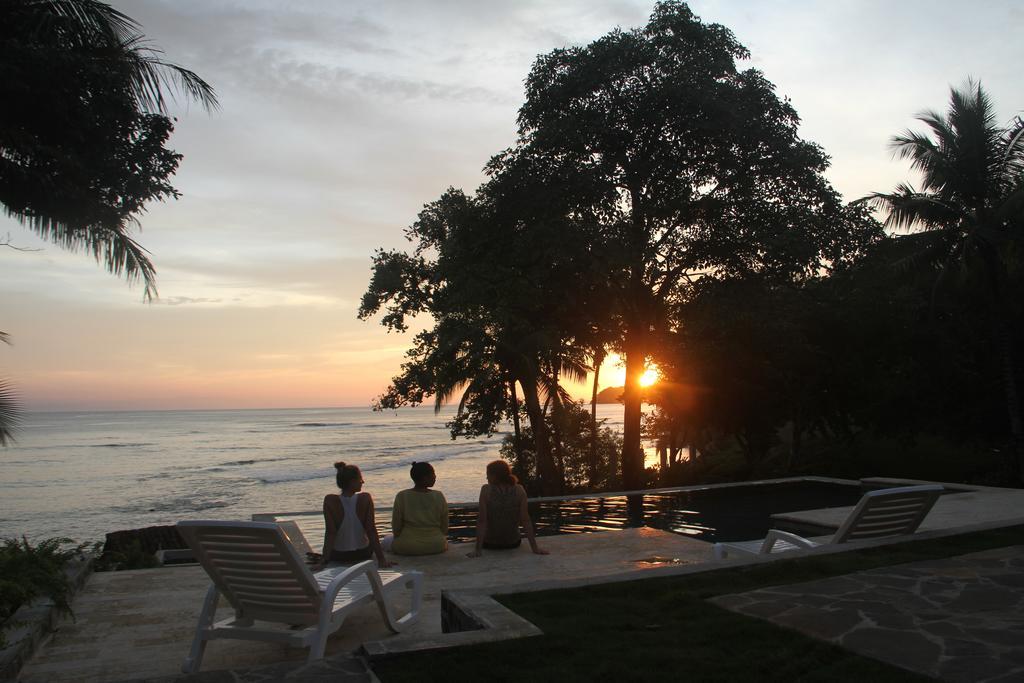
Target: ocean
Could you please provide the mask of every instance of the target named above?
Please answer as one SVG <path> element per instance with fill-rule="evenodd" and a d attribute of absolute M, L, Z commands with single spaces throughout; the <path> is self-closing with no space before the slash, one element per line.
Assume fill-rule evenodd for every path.
<path fill-rule="evenodd" d="M 437 473 L 436 489 L 443 492 L 450 503 L 476 502 L 486 463 L 497 458 L 503 433 L 488 438 L 452 440 L 444 424 L 454 416 L 454 407 L 446 407 L 438 414 L 428 407 L 376 413 L 367 408 L 183 411 L 29 413 L 17 434 L 16 444 L 0 450 L 0 538 L 27 536 L 32 542 L 60 535 L 82 542 L 100 540 L 110 531 L 171 524 L 184 519 L 250 519 L 253 514 L 319 510 L 324 495 L 335 491 L 333 461 L 342 460 L 358 465 L 378 509 L 389 507 L 397 492 L 412 485 L 407 473 L 413 461 L 431 461 Z M 599 405 L 598 417 L 606 419 L 605 426 L 622 431 L 622 405 Z"/>

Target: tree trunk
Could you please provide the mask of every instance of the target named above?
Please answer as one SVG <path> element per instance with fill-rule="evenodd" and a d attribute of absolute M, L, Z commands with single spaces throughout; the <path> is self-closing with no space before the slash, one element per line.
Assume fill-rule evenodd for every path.
<path fill-rule="evenodd" d="M 598 435 L 597 414 L 596 416 L 600 367 L 605 356 L 603 348 L 594 352 L 594 375 L 592 391 L 591 410 L 591 430 L 590 453 L 588 473 L 589 483 L 591 490 L 597 486 L 598 466 Z"/>
<path fill-rule="evenodd" d="M 540 482 L 540 488 L 542 495 L 557 495 L 562 486 L 557 480 L 557 473 L 551 452 L 550 438 L 539 399 L 536 380 L 532 381 L 520 381 L 524 394 L 524 400 L 534 436 L 538 475 Z"/>
<path fill-rule="evenodd" d="M 644 477 L 644 461 L 641 440 L 641 410 L 640 379 L 645 369 L 645 333 L 642 323 L 633 322 L 626 333 L 625 353 L 626 359 L 626 373 L 624 399 L 624 421 L 622 462 L 623 484 L 625 490 L 637 490 L 643 487 Z"/>

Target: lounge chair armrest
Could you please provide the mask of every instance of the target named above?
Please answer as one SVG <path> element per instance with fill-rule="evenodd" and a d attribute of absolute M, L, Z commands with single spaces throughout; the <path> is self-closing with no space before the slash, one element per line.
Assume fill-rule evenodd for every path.
<path fill-rule="evenodd" d="M 770 529 L 759 551 L 763 554 L 770 553 L 777 542 L 782 541 L 787 542 L 799 548 L 809 549 L 818 546 L 814 542 L 792 533 L 775 529 Z"/>
<path fill-rule="evenodd" d="M 376 574 L 376 564 L 374 560 L 365 560 L 349 568 L 335 576 L 323 590 L 326 604 L 332 603 L 340 589 L 345 585 L 361 575 L 371 573 Z"/>

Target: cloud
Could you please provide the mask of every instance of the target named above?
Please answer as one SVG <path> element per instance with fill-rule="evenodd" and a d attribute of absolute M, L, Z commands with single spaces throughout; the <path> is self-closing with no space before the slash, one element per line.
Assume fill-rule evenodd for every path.
<path fill-rule="evenodd" d="M 202 298 L 178 296 L 174 297 L 166 298 L 162 297 L 154 300 L 153 304 L 172 306 L 202 304 L 222 304 L 224 299 Z"/>

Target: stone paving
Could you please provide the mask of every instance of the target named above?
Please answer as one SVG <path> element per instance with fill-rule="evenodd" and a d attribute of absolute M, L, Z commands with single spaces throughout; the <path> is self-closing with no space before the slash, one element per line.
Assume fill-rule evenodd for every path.
<path fill-rule="evenodd" d="M 184 674 L 136 679 L 122 683 L 270 683 L 280 681 L 288 681 L 292 683 L 379 683 L 379 679 L 372 673 L 364 659 L 352 655 L 343 654 L 325 658 L 311 664 L 297 665 L 293 662 L 286 662 L 262 667 L 227 669 L 191 674 Z"/>
<path fill-rule="evenodd" d="M 931 560 L 853 573 L 821 580 L 716 597 L 710 601 L 735 612 L 759 618 L 841 646 L 859 654 L 926 675 L 950 681 L 995 682 L 1024 681 L 1024 546 L 1012 546 L 940 560 Z"/>
<path fill-rule="evenodd" d="M 74 602 L 75 619 L 62 619 L 57 631 L 20 672 L 20 683 L 51 683 L 57 681 L 96 683 L 130 680 L 161 681 L 235 680 L 215 677 L 245 673 L 245 681 L 274 680 L 264 667 L 286 663 L 293 668 L 301 666 L 309 651 L 276 643 L 216 639 L 208 645 L 201 670 L 218 673 L 212 679 L 177 676 L 192 639 L 209 578 L 198 565 L 165 568 L 94 574 Z M 514 551 L 485 552 L 483 558 L 467 559 L 471 544 L 454 544 L 445 554 L 422 557 L 397 557 L 400 570 L 415 569 L 424 573 L 424 591 L 421 620 L 401 635 L 390 635 L 374 605 L 366 605 L 349 617 L 343 627 L 328 640 L 327 655 L 340 666 L 347 655 L 370 641 L 403 642 L 416 638 L 428 643 L 442 635 L 441 590 L 475 591 L 487 595 L 511 585 L 539 586 L 548 581 L 600 582 L 623 575 L 657 575 L 667 570 L 700 564 L 710 559 L 710 546 L 705 542 L 646 527 L 579 535 L 546 537 L 538 542 L 552 554 L 543 556 L 533 555 L 525 545 Z M 222 599 L 216 618 L 229 618 L 232 608 Z M 408 595 L 400 591 L 394 608 L 408 610 Z M 302 670 L 300 680 L 315 679 L 315 670 Z M 492 634 L 479 630 L 481 643 Z"/>

